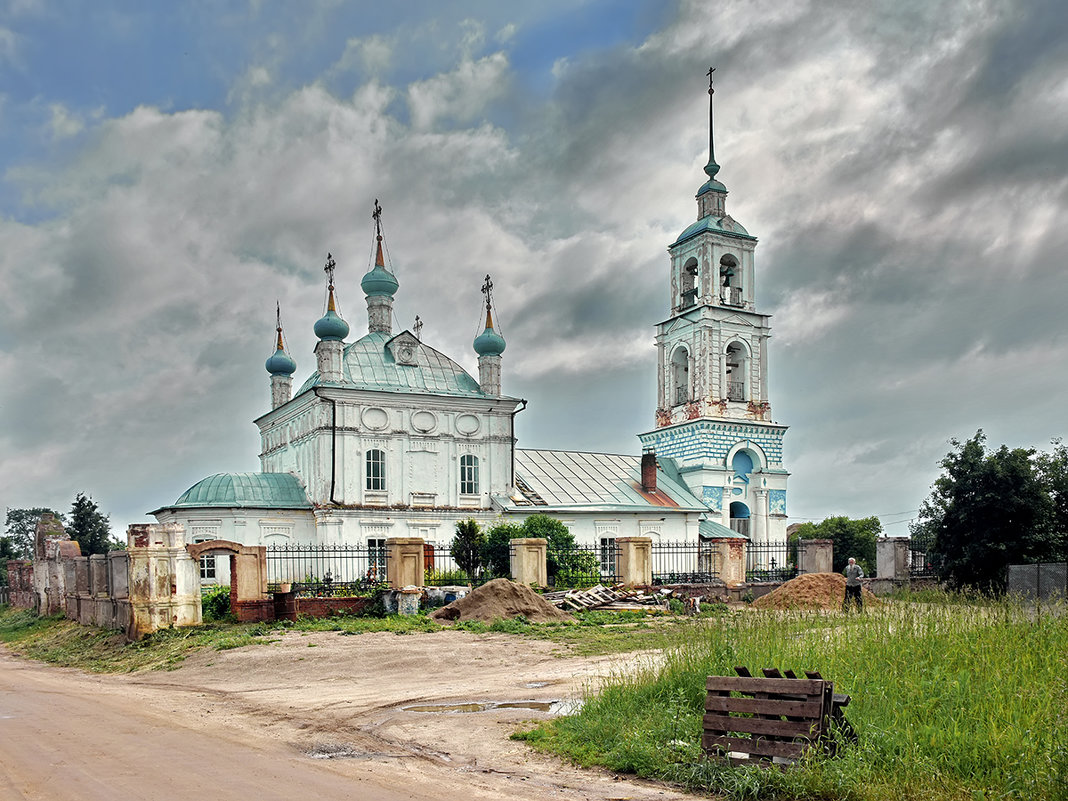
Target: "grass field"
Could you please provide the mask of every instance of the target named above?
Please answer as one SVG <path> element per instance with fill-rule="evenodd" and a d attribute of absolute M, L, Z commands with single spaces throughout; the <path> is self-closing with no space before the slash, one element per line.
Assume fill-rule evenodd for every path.
<path fill-rule="evenodd" d="M 622 676 L 589 700 L 577 715 L 551 722 L 517 736 L 535 746 L 586 764 L 680 783 L 695 789 L 736 799 L 968 799 L 1013 798 L 1057 801 L 1068 798 L 1068 619 L 1063 608 L 1038 613 L 1010 604 L 973 606 L 897 602 L 881 613 L 850 617 L 837 613 L 751 613 L 708 621 L 677 639 L 662 666 L 639 676 Z M 706 675 L 733 675 L 734 665 L 748 666 L 757 675 L 764 666 L 796 671 L 817 670 L 853 699 L 846 712 L 861 740 L 836 759 L 815 759 L 783 771 L 750 767 L 734 768 L 701 760 L 699 745 Z"/>

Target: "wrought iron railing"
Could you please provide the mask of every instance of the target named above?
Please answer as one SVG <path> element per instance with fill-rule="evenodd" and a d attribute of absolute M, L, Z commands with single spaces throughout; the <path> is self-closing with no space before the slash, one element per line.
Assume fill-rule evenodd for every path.
<path fill-rule="evenodd" d="M 385 548 L 337 544 L 333 545 L 312 544 L 300 545 L 266 546 L 266 556 L 269 591 L 277 591 L 280 584 L 291 584 L 293 590 L 301 595 L 329 597 L 357 593 L 386 580 L 387 553 Z"/>
<path fill-rule="evenodd" d="M 745 395 L 745 390 L 744 381 L 729 381 L 727 384 L 727 399 L 730 401 L 736 401 L 740 402 L 746 400 Z"/>
<path fill-rule="evenodd" d="M 567 548 L 549 548 L 547 554 L 547 568 L 549 583 L 558 588 L 576 588 L 589 587 L 598 584 L 612 584 L 618 582 L 618 555 L 619 549 L 614 539 L 607 538 L 597 545 L 577 545 Z"/>
<path fill-rule="evenodd" d="M 720 578 L 720 555 L 718 551 L 699 542 L 695 543 L 654 541 L 651 545 L 652 580 L 654 585 L 689 583 L 706 583 Z"/>
<path fill-rule="evenodd" d="M 746 581 L 787 581 L 797 576 L 796 550 L 791 554 L 789 543 L 785 540 L 778 541 L 750 542 L 747 548 L 747 558 Z"/>
<path fill-rule="evenodd" d="M 690 398 L 688 387 L 682 386 L 677 386 L 675 393 L 675 405 L 681 405 L 688 402 Z"/>

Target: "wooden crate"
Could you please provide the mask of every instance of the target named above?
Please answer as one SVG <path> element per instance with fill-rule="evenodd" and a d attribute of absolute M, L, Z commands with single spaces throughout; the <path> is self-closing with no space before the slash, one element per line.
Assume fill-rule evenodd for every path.
<path fill-rule="evenodd" d="M 802 679 L 783 677 L 776 671 L 766 671 L 777 675 L 758 679 L 749 675 L 708 677 L 702 743 L 703 750 L 710 756 L 727 759 L 736 764 L 793 762 L 800 758 L 808 748 L 822 747 L 834 704 L 833 682 L 817 678 Z M 743 668 L 738 673 L 749 674 Z"/>

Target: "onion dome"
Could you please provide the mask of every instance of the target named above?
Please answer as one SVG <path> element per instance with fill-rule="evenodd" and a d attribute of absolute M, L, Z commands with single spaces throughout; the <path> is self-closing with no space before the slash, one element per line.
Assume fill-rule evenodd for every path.
<path fill-rule="evenodd" d="M 316 322 L 313 329 L 316 337 L 322 341 L 343 341 L 349 333 L 349 325 L 337 314 L 333 280 L 335 263 L 329 253 L 325 269 L 328 276 L 328 305 L 326 314 Z"/>
<path fill-rule="evenodd" d="M 380 232 L 377 236 L 377 246 L 376 261 L 373 269 L 366 273 L 361 280 L 361 287 L 366 296 L 385 296 L 392 297 L 400 286 L 396 277 L 385 268 L 382 245 L 382 236 Z"/>
<path fill-rule="evenodd" d="M 504 352 L 506 345 L 505 339 L 494 330 L 491 313 L 487 308 L 486 326 L 484 331 L 473 340 L 473 347 L 476 353 L 480 356 L 499 356 Z"/>
<path fill-rule="evenodd" d="M 265 367 L 268 373 L 272 375 L 290 376 L 296 371 L 296 363 L 285 351 L 280 320 L 280 308 L 277 312 L 278 319 L 276 331 L 277 331 L 277 337 L 276 352 L 266 360 Z"/>

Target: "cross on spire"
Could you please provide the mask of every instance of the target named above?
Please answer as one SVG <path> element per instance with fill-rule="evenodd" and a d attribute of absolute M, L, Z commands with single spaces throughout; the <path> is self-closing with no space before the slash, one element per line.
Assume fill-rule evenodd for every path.
<path fill-rule="evenodd" d="M 715 159 L 714 152 L 714 128 L 713 105 L 714 86 L 713 81 L 714 77 L 715 67 L 710 67 L 707 74 L 709 81 L 709 86 L 708 90 L 709 98 L 709 160 L 704 170 L 710 179 L 714 180 L 720 168 Z"/>
<path fill-rule="evenodd" d="M 329 289 L 332 291 L 334 287 L 334 273 L 336 264 L 330 253 L 328 253 L 327 260 L 324 269 L 328 278 Z"/>
<path fill-rule="evenodd" d="M 491 296 L 493 285 L 490 277 L 487 273 L 484 283 L 481 288 L 481 292 L 485 295 L 487 311 L 489 310 L 491 303 Z"/>
<path fill-rule="evenodd" d="M 413 332 L 416 338 L 421 340 L 421 331 L 423 327 L 423 323 L 419 315 L 415 315 L 415 321 L 413 327 Z"/>
<path fill-rule="evenodd" d="M 717 69 L 711 66 L 707 74 L 709 78 L 709 93 L 710 95 L 714 94 L 713 74 Z"/>
<path fill-rule="evenodd" d="M 381 221 L 382 209 L 377 198 L 374 200 L 374 209 L 372 215 L 375 222 L 376 234 L 379 241 L 381 240 Z"/>

